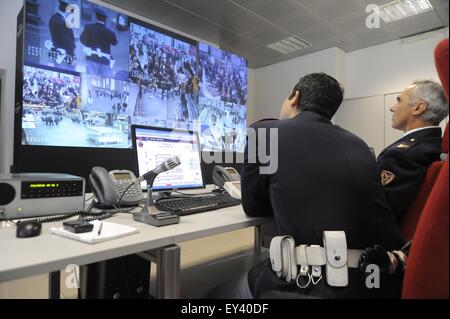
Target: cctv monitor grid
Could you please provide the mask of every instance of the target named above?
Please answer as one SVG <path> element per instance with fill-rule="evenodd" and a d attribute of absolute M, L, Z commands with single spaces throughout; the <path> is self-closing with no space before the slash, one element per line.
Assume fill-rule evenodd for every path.
<path fill-rule="evenodd" d="M 243 151 L 245 146 L 247 87 L 247 67 L 245 59 L 205 44 L 186 41 L 158 32 L 142 23 L 109 9 L 84 0 L 36 0 L 36 6 L 27 5 L 27 15 L 25 33 L 22 128 L 24 132 L 23 145 L 116 148 L 130 148 L 132 144 L 130 124 L 199 131 L 203 151 Z M 79 21 L 70 15 L 77 12 L 67 10 L 67 4 L 79 8 Z"/>

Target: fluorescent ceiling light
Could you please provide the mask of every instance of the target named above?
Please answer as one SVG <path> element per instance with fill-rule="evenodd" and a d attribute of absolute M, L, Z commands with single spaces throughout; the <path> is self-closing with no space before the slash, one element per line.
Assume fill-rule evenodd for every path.
<path fill-rule="evenodd" d="M 288 54 L 311 46 L 311 44 L 304 40 L 296 36 L 292 36 L 292 37 L 281 40 L 272 44 L 268 45 L 268 47 L 276 51 L 280 52 L 284 54 Z"/>
<path fill-rule="evenodd" d="M 424 12 L 434 9 L 428 0 L 397 0 L 380 6 L 380 17 L 387 23 L 395 21 L 415 15 Z"/>

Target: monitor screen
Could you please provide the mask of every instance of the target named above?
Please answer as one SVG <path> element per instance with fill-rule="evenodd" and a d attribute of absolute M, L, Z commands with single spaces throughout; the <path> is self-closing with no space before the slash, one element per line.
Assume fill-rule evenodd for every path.
<path fill-rule="evenodd" d="M 131 124 L 198 131 L 203 151 L 242 152 L 245 147 L 247 86 L 247 64 L 245 59 L 207 44 L 200 44 L 196 41 L 130 17 L 119 9 L 111 9 L 87 0 L 26 0 L 23 14 L 18 17 L 17 38 L 14 157 L 13 172 L 64 172 L 87 177 L 92 166 L 102 166 L 109 170 L 120 168 L 131 169 L 133 154 L 132 149 Z"/>
<path fill-rule="evenodd" d="M 38 0 L 27 4 L 27 15 L 25 33 L 22 127 L 24 131 L 23 145 L 62 147 L 85 147 L 130 149 L 131 145 L 130 125 L 135 124 L 160 127 L 192 129 L 198 113 L 194 101 L 192 84 L 196 81 L 197 55 L 197 42 L 161 30 L 107 8 L 85 0 Z"/>
<path fill-rule="evenodd" d="M 138 126 L 132 126 L 133 148 L 139 176 L 143 175 L 156 167 L 166 160 L 175 156 L 178 156 L 181 162 L 179 166 L 169 171 L 159 174 L 155 180 L 153 186 L 153 190 L 159 191 L 177 189 L 181 189 L 204 188 L 204 183 L 201 168 L 200 146 L 197 132 L 185 130 Z M 140 185 L 145 189 L 146 183 L 144 182 Z"/>
<path fill-rule="evenodd" d="M 246 140 L 247 96 L 247 63 L 245 59 L 239 56 L 204 43 L 199 43 L 199 62 L 198 66 L 199 88 L 198 104 L 199 120 L 199 129 L 201 141 L 204 151 L 244 152 Z"/>

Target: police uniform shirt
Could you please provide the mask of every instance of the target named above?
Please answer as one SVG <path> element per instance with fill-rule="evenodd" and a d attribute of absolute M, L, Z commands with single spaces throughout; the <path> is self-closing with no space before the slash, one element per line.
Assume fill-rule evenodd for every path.
<path fill-rule="evenodd" d="M 389 204 L 398 221 L 408 208 L 417 193 L 431 163 L 439 160 L 441 151 L 441 136 L 442 132 L 440 127 L 429 127 L 408 133 L 403 137 L 382 151 L 378 157 L 377 161 L 380 173 L 381 182 L 386 193 Z"/>
<path fill-rule="evenodd" d="M 245 153 L 246 160 L 241 171 L 242 204 L 246 214 L 250 216 L 274 216 L 278 235 L 290 235 L 295 239 L 296 245 L 323 245 L 323 230 L 345 230 L 348 249 L 363 249 L 379 244 L 390 250 L 401 248 L 403 241 L 394 217 L 390 211 L 387 201 L 379 180 L 379 176 L 375 159 L 369 148 L 361 139 L 349 132 L 335 125 L 328 119 L 310 111 L 305 111 L 290 119 L 259 122 L 253 127 L 266 129 L 266 136 L 270 136 L 269 129 L 278 129 L 278 168 L 273 174 L 267 175 L 260 174 L 260 168 L 265 164 L 250 162 L 252 154 Z M 308 291 L 302 291 L 293 283 L 287 284 L 284 280 L 277 277 L 270 267 L 270 261 L 266 261 L 251 269 L 248 276 L 249 285 L 254 297 L 258 298 L 262 292 L 270 290 L 292 290 L 313 295 L 332 298 L 363 297 L 367 290 L 360 275 L 352 272 L 350 286 L 346 289 L 334 289 L 326 285 L 326 279 Z M 260 147 L 258 139 L 258 153 Z"/>

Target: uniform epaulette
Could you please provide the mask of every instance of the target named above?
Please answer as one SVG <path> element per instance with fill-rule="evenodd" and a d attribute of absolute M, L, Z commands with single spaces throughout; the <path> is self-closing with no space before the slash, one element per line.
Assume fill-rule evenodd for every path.
<path fill-rule="evenodd" d="M 417 144 L 417 139 L 415 138 L 411 138 L 411 139 L 404 141 L 396 145 L 395 148 L 404 150 L 408 150 L 409 149 L 413 146 Z"/>

